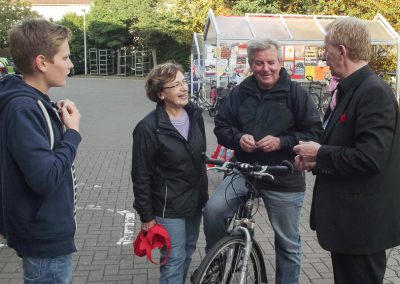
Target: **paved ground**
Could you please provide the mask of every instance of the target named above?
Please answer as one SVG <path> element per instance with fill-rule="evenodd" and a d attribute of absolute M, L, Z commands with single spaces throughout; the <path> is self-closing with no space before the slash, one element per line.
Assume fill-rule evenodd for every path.
<path fill-rule="evenodd" d="M 140 226 L 139 221 L 132 208 L 133 197 L 130 176 L 130 160 L 131 132 L 135 124 L 150 110 L 155 106 L 145 98 L 142 80 L 129 79 L 83 78 L 70 78 L 66 88 L 52 90 L 50 94 L 54 100 L 67 97 L 75 101 L 82 114 L 81 132 L 84 139 L 81 145 L 76 162 L 79 186 L 78 215 L 78 229 L 76 240 L 79 251 L 74 258 L 74 274 L 73 283 L 158 283 L 158 266 L 149 263 L 145 259 L 133 256 L 131 243 Z M 313 176 L 307 176 L 307 193 L 301 219 L 301 231 L 303 243 L 303 263 L 300 284 L 315 283 L 333 283 L 333 279 L 329 254 L 321 249 L 316 240 L 315 233 L 309 229 L 308 220 L 313 180 Z M 266 261 L 267 271 L 270 283 L 274 283 L 274 259 L 273 234 L 266 217 L 265 208 L 260 208 L 257 219 L 256 239 L 261 243 Z M 0 245 L 0 283 L 22 283 L 20 260 L 11 249 Z M 398 247 L 390 253 L 385 279 L 385 283 L 400 283 L 400 253 Z M 191 271 L 198 266 L 204 254 L 204 237 L 201 232 L 198 248 L 193 258 Z M 213 121 L 205 114 L 209 153 L 217 145 L 212 133 Z M 220 174 L 209 173 L 211 193 L 221 178 Z"/>

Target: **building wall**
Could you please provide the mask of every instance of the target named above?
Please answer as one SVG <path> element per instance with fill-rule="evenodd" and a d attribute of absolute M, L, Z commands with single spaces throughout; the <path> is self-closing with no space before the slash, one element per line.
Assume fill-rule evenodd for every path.
<path fill-rule="evenodd" d="M 84 11 L 88 12 L 90 10 L 93 0 L 28 0 L 32 6 L 31 10 L 38 12 L 42 16 L 48 19 L 52 18 L 54 20 L 60 20 L 65 14 L 74 12 L 79 15 L 83 15 Z"/>
<path fill-rule="evenodd" d="M 32 10 L 37 12 L 43 17 L 48 19 L 52 18 L 54 20 L 58 20 L 62 19 L 65 14 L 73 12 L 79 15 L 83 15 L 84 11 L 86 11 L 86 14 L 90 9 L 90 5 L 59 5 L 55 6 L 45 5 L 32 5 L 31 11 Z"/>

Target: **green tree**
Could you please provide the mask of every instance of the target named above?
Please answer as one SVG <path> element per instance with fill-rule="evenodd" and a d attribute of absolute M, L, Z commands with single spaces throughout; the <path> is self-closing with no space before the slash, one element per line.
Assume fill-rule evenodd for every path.
<path fill-rule="evenodd" d="M 137 20 L 141 14 L 145 13 L 151 6 L 153 1 L 145 0 L 115 0 L 111 1 L 107 0 L 95 0 L 88 16 L 88 36 L 90 44 L 97 48 L 119 48 L 123 46 L 132 45 L 134 38 L 136 38 L 129 33 L 130 28 Z"/>
<path fill-rule="evenodd" d="M 75 13 L 68 13 L 60 20 L 56 23 L 67 27 L 72 31 L 72 37 L 70 43 L 70 49 L 71 53 L 76 54 L 82 58 L 84 57 L 84 44 L 83 21 L 83 16 L 80 16 Z"/>
<path fill-rule="evenodd" d="M 30 7 L 31 7 L 29 2 L 25 1 L 15 0 L 17 1 L 5 0 L 0 0 L 0 49 L 8 46 L 8 41 L 7 37 L 8 31 L 11 27 L 13 25 L 23 19 L 35 16 L 38 16 L 38 14 L 34 12 L 31 12 Z"/>
<path fill-rule="evenodd" d="M 360 1 L 338 0 L 318 0 L 316 4 L 311 7 L 314 14 L 341 15 L 354 16 L 362 19 L 371 20 L 374 18 L 377 13 L 382 14 L 388 22 L 392 25 L 395 30 L 400 31 L 400 11 L 399 0 L 368 0 Z M 376 73 L 392 73 L 396 68 L 396 55 L 392 46 L 374 46 L 370 64 Z"/>
<path fill-rule="evenodd" d="M 281 6 L 281 1 L 269 0 L 240 0 L 235 2 L 232 6 L 232 10 L 233 14 L 238 15 L 242 15 L 245 13 L 282 13 Z"/>
<path fill-rule="evenodd" d="M 136 22 L 131 27 L 131 33 L 135 35 L 138 40 L 144 47 L 156 50 L 158 61 L 161 62 L 168 60 L 174 60 L 181 64 L 187 69 L 189 62 L 190 48 L 192 41 L 193 32 L 202 32 L 206 17 L 209 9 L 213 9 L 217 13 L 228 13 L 229 10 L 226 9 L 222 0 L 211 1 L 205 0 L 194 0 L 190 1 L 184 0 L 171 0 L 169 1 L 160 1 L 151 7 L 146 9 L 142 9 L 142 14 L 139 15 Z"/>

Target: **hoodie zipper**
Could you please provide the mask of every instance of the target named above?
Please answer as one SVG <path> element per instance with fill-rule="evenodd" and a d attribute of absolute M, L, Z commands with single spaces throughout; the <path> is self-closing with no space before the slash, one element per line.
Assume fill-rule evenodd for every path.
<path fill-rule="evenodd" d="M 47 110 L 41 100 L 37 100 L 37 104 L 38 104 L 44 116 L 49 128 L 50 144 L 50 149 L 54 150 L 53 149 L 54 145 L 54 135 L 53 128 L 51 123 L 49 114 Z M 76 181 L 75 169 L 73 163 L 70 170 L 72 181 L 73 194 L 74 204 L 74 210 L 73 210 L 75 225 L 75 235 L 77 231 L 76 209 L 77 200 Z M 62 132 L 65 133 L 66 129 L 65 125 L 63 124 L 61 119 L 58 113 L 56 108 L 56 104 L 52 103 L 52 109 L 56 115 L 62 127 Z"/>
<path fill-rule="evenodd" d="M 164 205 L 163 210 L 162 217 L 165 218 L 165 213 L 167 201 L 168 191 L 167 183 L 165 183 L 165 192 Z"/>

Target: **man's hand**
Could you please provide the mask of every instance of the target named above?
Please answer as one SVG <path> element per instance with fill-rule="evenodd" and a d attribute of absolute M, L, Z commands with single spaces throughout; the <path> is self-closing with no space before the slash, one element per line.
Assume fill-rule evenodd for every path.
<path fill-rule="evenodd" d="M 301 171 L 305 170 L 310 171 L 315 167 L 316 163 L 317 162 L 308 162 L 301 157 L 303 156 L 297 155 L 295 158 L 294 162 L 294 166 L 300 171 Z"/>
<path fill-rule="evenodd" d="M 298 145 L 294 146 L 293 151 L 298 155 L 302 156 L 302 158 L 308 162 L 315 162 L 318 151 L 321 146 L 321 145 L 317 143 L 312 141 L 306 142 L 300 141 Z"/>
<path fill-rule="evenodd" d="M 256 144 L 253 136 L 248 134 L 244 134 L 241 138 L 239 144 L 243 151 L 247 152 L 251 152 L 255 150 L 256 148 Z"/>
<path fill-rule="evenodd" d="M 306 142 L 300 141 L 298 145 L 294 146 L 293 151 L 299 156 L 296 156 L 295 161 L 295 166 L 300 170 L 312 170 L 315 166 L 316 162 L 316 158 L 318 151 L 321 146 L 321 145 L 317 143 L 312 141 Z"/>
<path fill-rule="evenodd" d="M 79 132 L 80 121 L 81 115 L 78 110 L 75 106 L 74 104 L 70 104 L 68 103 L 59 109 L 60 117 L 67 129 L 73 129 Z"/>
<path fill-rule="evenodd" d="M 260 149 L 265 152 L 269 152 L 279 150 L 281 147 L 280 137 L 276 137 L 269 135 L 256 142 L 256 147 Z"/>
<path fill-rule="evenodd" d="M 148 222 L 144 223 L 141 224 L 141 229 L 145 231 L 149 231 L 155 224 L 156 226 L 156 222 L 154 219 Z"/>

